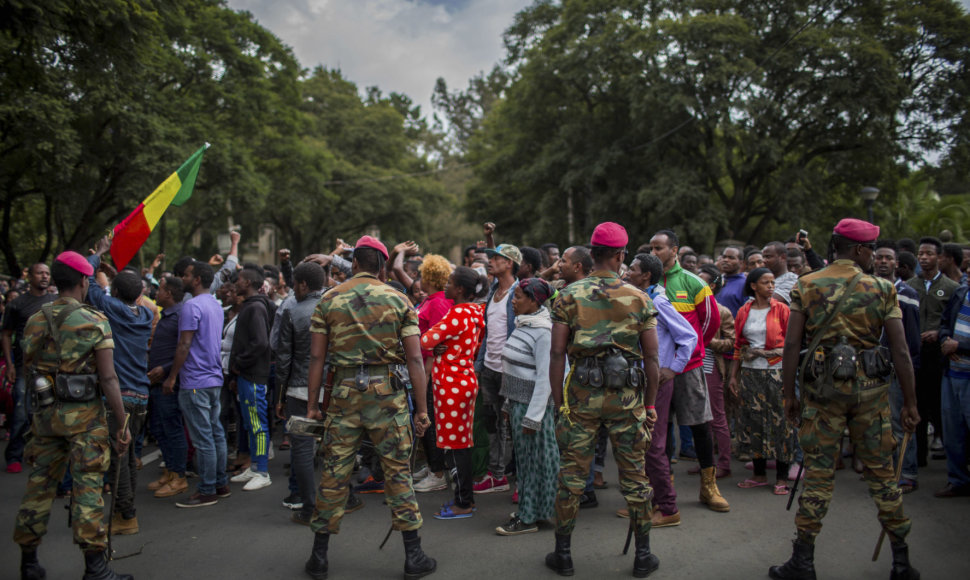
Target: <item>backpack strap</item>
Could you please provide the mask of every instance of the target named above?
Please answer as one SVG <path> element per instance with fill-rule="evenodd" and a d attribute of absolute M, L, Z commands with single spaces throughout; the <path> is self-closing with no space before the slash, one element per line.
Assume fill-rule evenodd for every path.
<path fill-rule="evenodd" d="M 799 373 L 799 377 L 804 377 L 808 363 L 811 359 L 812 355 L 819 345 L 821 341 L 823 334 L 828 331 L 836 315 L 840 311 L 846 300 L 864 273 L 859 272 L 848 282 L 836 303 L 833 309 L 829 311 L 824 321 L 816 332 L 812 341 L 800 366 Z"/>

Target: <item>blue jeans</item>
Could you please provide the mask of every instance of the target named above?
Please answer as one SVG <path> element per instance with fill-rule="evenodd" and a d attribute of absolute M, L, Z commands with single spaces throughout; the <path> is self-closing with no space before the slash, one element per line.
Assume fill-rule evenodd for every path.
<path fill-rule="evenodd" d="M 970 429 L 970 379 L 951 377 L 945 374 L 942 380 L 941 401 L 943 440 L 947 461 L 948 481 L 955 488 L 970 489 L 970 472 L 967 467 L 967 458 L 966 438 Z"/>
<path fill-rule="evenodd" d="M 150 390 L 150 429 L 157 441 L 167 469 L 181 476 L 185 476 L 188 449 L 183 424 L 182 414 L 179 408 L 179 397 L 177 391 L 169 395 L 165 395 L 161 386 L 153 386 Z"/>
<path fill-rule="evenodd" d="M 894 436 L 901 446 L 904 431 L 901 422 L 901 411 L 903 404 L 903 394 L 897 378 L 894 377 L 890 385 L 889 393 L 892 415 L 892 427 Z M 918 479 L 917 449 L 916 438 L 912 436 L 907 447 L 903 452 L 903 461 L 901 473 L 901 478 L 915 481 Z M 899 447 L 894 452 L 894 461 L 898 461 Z"/>
<path fill-rule="evenodd" d="M 214 495 L 217 487 L 222 487 L 228 484 L 226 472 L 227 451 L 225 433 L 219 420 L 220 410 L 220 395 L 221 387 L 214 387 L 193 389 L 182 386 L 178 394 L 179 404 L 196 452 L 195 459 L 199 477 L 198 492 L 203 495 Z"/>
<path fill-rule="evenodd" d="M 8 465 L 14 462 L 22 462 L 26 439 L 26 435 L 30 426 L 29 418 L 28 401 L 25 391 L 25 384 L 24 367 L 16 367 L 16 379 L 11 393 L 14 404 L 14 410 L 10 425 L 10 438 L 4 453 L 5 460 Z"/>
<path fill-rule="evenodd" d="M 256 471 L 265 473 L 268 469 L 269 431 L 268 425 L 267 388 L 265 384 L 255 384 L 239 376 L 236 381 L 240 406 L 249 442 L 249 446 L 253 465 Z"/>

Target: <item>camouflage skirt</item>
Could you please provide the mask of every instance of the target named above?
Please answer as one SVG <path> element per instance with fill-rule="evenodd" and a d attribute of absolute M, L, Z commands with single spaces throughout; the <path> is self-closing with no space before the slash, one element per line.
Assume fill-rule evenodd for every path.
<path fill-rule="evenodd" d="M 741 367 L 740 376 L 740 397 L 742 402 L 737 415 L 736 429 L 739 455 L 747 455 L 759 459 L 771 459 L 791 463 L 797 443 L 797 433 L 793 426 L 785 417 L 781 377 L 782 369 L 757 369 Z"/>

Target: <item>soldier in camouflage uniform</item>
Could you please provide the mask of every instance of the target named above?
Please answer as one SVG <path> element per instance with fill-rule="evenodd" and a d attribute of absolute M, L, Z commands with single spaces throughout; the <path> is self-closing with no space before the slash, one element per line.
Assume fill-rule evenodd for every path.
<path fill-rule="evenodd" d="M 327 553 L 329 536 L 339 532 L 355 457 L 363 436 L 369 437 L 380 457 L 385 475 L 385 499 L 391 510 L 393 527 L 403 533 L 406 554 L 405 578 L 419 578 L 434 572 L 437 563 L 422 552 L 417 531 L 423 523 L 412 484 L 409 462 L 413 438 L 405 388 L 392 378 L 392 365 L 407 364 L 414 392 L 416 434 L 420 437 L 430 423 L 427 413 L 426 384 L 417 318 L 406 297 L 378 279 L 388 255 L 385 245 L 365 235 L 356 243 L 352 268 L 353 277 L 325 294 L 318 304 L 311 320 L 311 356 L 308 381 L 308 418 L 324 421 L 323 451 L 324 465 L 310 526 L 315 535 L 312 554 L 304 569 L 315 579 L 325 578 L 328 570 Z M 334 371 L 332 388 L 328 383 L 323 413 L 317 403 L 325 360 Z"/>
<path fill-rule="evenodd" d="M 602 425 L 608 428 L 618 466 L 621 491 L 627 502 L 632 528 L 636 536 L 635 577 L 645 577 L 659 567 L 659 560 L 650 552 L 649 533 L 651 526 L 650 508 L 653 492 L 645 474 L 644 461 L 656 415 L 654 404 L 659 378 L 656 311 L 649 297 L 638 289 L 620 280 L 617 274 L 624 259 L 628 236 L 623 226 L 608 221 L 596 227 L 591 239 L 594 268 L 589 276 L 564 288 L 554 303 L 550 374 L 554 401 L 561 412 L 557 422 L 557 438 L 561 455 L 558 492 L 555 503 L 557 517 L 556 550 L 546 556 L 546 565 L 561 575 L 573 575 L 570 544 L 580 500 L 590 469 L 597 430 Z M 639 384 L 624 380 L 621 384 L 607 385 L 605 377 L 606 361 L 611 354 L 627 368 L 624 379 L 632 375 Z M 563 389 L 564 359 L 568 352 L 571 370 Z M 587 370 L 592 366 L 603 369 L 603 381 Z M 645 386 L 639 366 L 642 359 L 646 373 Z"/>
<path fill-rule="evenodd" d="M 43 579 L 46 573 L 37 560 L 37 549 L 46 531 L 56 487 L 69 463 L 73 479 L 72 513 L 74 541 L 83 550 L 86 563 L 84 580 L 112 580 L 131 579 L 131 575 L 117 575 L 108 568 L 105 553 L 107 548 L 102 493 L 103 475 L 109 464 L 109 433 L 104 405 L 101 396 L 86 402 L 70 402 L 58 400 L 44 406 L 35 406 L 31 438 L 26 449 L 26 461 L 31 467 L 27 489 L 17 515 L 14 536 L 22 551 L 21 579 Z M 22 339 L 27 377 L 46 376 L 53 380 L 57 374 L 98 374 L 101 392 L 113 412 L 123 417 L 124 410 L 113 362 L 113 340 L 107 317 L 83 303 L 94 268 L 76 252 L 64 252 L 56 258 L 50 272 L 60 295 L 49 313 L 58 328 L 60 345 L 59 351 L 44 311 L 38 312 L 29 319 Z M 125 426 L 117 431 L 118 452 L 123 455 L 130 441 L 130 433 Z M 32 380 L 28 379 L 28 393 L 33 389 Z"/>
<path fill-rule="evenodd" d="M 783 355 L 783 380 L 786 414 L 796 425 L 800 417 L 799 440 L 804 453 L 805 484 L 796 518 L 797 537 L 791 559 L 783 565 L 770 567 L 769 576 L 778 579 L 814 579 L 814 543 L 832 496 L 834 472 L 843 432 L 847 426 L 857 455 L 864 465 L 864 478 L 878 509 L 878 519 L 891 541 L 893 555 L 892 580 L 919 579 L 919 573 L 910 566 L 905 539 L 912 525 L 902 510 L 902 495 L 893 476 L 893 451 L 896 445 L 892 430 L 888 389 L 890 378 L 888 365 L 882 371 L 861 362 L 879 346 L 883 331 L 889 337 L 892 359 L 905 401 L 900 415 L 905 429 L 911 433 L 919 422 L 914 387 L 914 374 L 905 339 L 900 309 L 893 283 L 873 275 L 875 242 L 880 228 L 860 220 L 844 219 L 835 228 L 832 239 L 836 260 L 829 266 L 801 277 L 791 292 L 791 311 Z M 796 400 L 794 388 L 803 340 L 811 346 L 819 333 L 826 364 L 815 369 L 801 379 L 803 401 Z M 849 362 L 844 375 L 855 377 L 839 381 L 833 369 L 837 366 L 843 338 L 856 352 L 855 362 Z M 827 326 L 823 326 L 852 280 L 858 280 Z M 809 366 L 815 357 L 809 352 Z"/>

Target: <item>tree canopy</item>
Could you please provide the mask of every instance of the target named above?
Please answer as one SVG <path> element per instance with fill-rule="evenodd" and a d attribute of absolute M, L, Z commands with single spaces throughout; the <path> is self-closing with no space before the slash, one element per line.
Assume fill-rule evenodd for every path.
<path fill-rule="evenodd" d="M 156 251 L 163 242 L 169 254 L 192 253 L 194 233 L 208 248 L 230 218 L 252 234 L 266 222 L 279 228 L 295 253 L 316 251 L 333 243 L 332 236 L 351 236 L 372 225 L 401 238 L 419 233 L 419 214 L 443 199 L 442 189 L 434 177 L 384 178 L 426 172 L 429 166 L 421 146 L 423 122 L 418 109 L 403 95 L 382 96 L 375 88 L 363 94 L 337 70 L 303 70 L 288 47 L 245 12 L 233 11 L 220 0 L 124 0 L 59 2 L 0 2 L 0 127 L 0 251 L 11 274 L 64 248 L 83 250 L 122 219 L 203 142 L 211 142 L 192 199 L 180 209 L 167 212 L 159 234 L 146 245 Z"/>
<path fill-rule="evenodd" d="M 966 156 L 970 20 L 952 0 L 907 1 L 787 0 L 765 3 L 734 0 L 541 0 L 519 13 L 505 35 L 508 81 L 501 100 L 480 121 L 481 129 L 468 139 L 467 157 L 476 167 L 467 207 L 476 219 L 506 214 L 502 232 L 528 241 L 581 241 L 596 223 L 609 218 L 624 223 L 637 241 L 664 227 L 676 227 L 684 237 L 706 248 L 724 237 L 757 242 L 811 225 L 828 226 L 851 212 L 863 215 L 857 193 L 864 184 L 882 188 L 879 216 L 886 218 L 913 192 L 910 174 L 927 165 L 958 165 Z"/>

